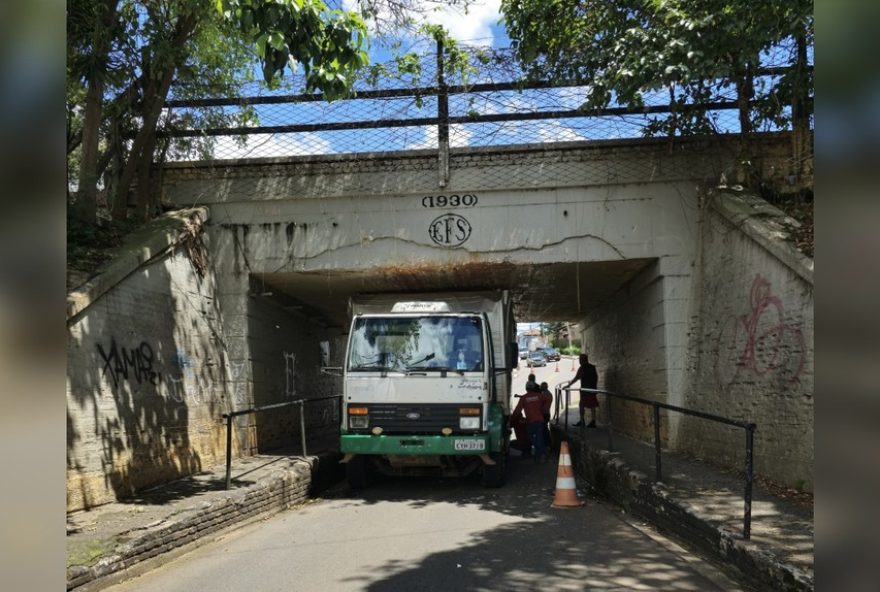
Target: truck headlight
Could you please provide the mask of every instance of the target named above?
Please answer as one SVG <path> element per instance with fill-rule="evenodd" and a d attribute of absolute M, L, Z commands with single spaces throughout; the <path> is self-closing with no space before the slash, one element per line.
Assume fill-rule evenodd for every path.
<path fill-rule="evenodd" d="M 460 429 L 475 430 L 480 428 L 480 417 L 460 417 Z"/>
<path fill-rule="evenodd" d="M 355 429 L 366 429 L 369 425 L 369 417 L 366 415 L 361 415 L 357 416 L 349 416 L 349 424 L 350 428 Z"/>

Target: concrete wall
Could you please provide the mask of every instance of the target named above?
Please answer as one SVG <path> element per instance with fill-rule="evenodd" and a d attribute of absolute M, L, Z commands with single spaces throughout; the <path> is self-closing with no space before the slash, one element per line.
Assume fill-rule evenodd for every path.
<path fill-rule="evenodd" d="M 329 354 L 326 365 L 339 366 L 344 352 L 344 344 L 337 329 L 329 330 L 292 306 L 287 306 L 284 300 L 252 274 L 251 262 L 246 251 L 237 247 L 247 243 L 241 228 L 213 226 L 209 229 L 214 256 L 220 264 L 216 268 L 218 306 L 223 314 L 230 364 L 237 379 L 234 385 L 236 396 L 233 401 L 235 409 L 276 404 L 295 400 L 325 397 L 341 394 L 341 379 L 320 372 L 323 361 L 321 343 L 325 341 Z M 272 410 L 234 420 L 238 428 L 237 438 L 260 450 L 293 446 L 298 452 L 301 446 L 299 406 L 284 409 Z M 306 404 L 307 434 L 309 441 L 327 442 L 338 434 L 338 401 L 324 401 Z M 250 437 L 245 437 L 245 430 L 251 430 Z"/>
<path fill-rule="evenodd" d="M 698 304 L 698 316 L 694 319 L 686 403 L 690 407 L 733 418 L 749 420 L 758 423 L 755 442 L 755 472 L 783 484 L 811 491 L 813 487 L 813 416 L 814 402 L 813 351 L 813 293 L 812 262 L 784 241 L 790 220 L 762 200 L 730 194 L 710 194 L 705 206 L 701 228 L 701 258 L 694 299 Z M 699 457 L 720 460 L 738 469 L 743 466 L 745 438 L 741 429 L 726 428 L 691 418 L 683 421 L 676 446 Z"/>
<path fill-rule="evenodd" d="M 68 321 L 67 438 L 68 510 L 93 506 L 129 496 L 142 488 L 197 471 L 223 460 L 225 441 L 220 415 L 229 407 L 231 377 L 224 348 L 222 323 L 214 296 L 214 277 L 209 267 L 200 275 L 182 244 L 172 242 L 169 253 L 161 253 L 129 270 L 129 274 Z"/>
<path fill-rule="evenodd" d="M 661 275 L 662 259 L 632 280 L 604 304 L 582 320 L 584 348 L 598 372 L 600 389 L 612 392 L 681 406 L 684 394 L 681 389 L 686 373 L 685 354 L 687 343 L 685 327 L 691 306 L 689 299 L 681 294 L 690 288 L 690 275 Z M 610 405 L 614 429 L 640 439 L 653 441 L 653 409 L 643 404 L 600 396 L 600 422 L 607 422 Z M 667 446 L 678 427 L 681 417 L 661 410 L 661 441 Z"/>
<path fill-rule="evenodd" d="M 659 265 L 655 264 L 635 278 L 606 303 L 581 322 L 584 333 L 584 349 L 597 369 L 600 389 L 666 402 L 668 396 L 666 359 L 664 353 L 666 337 L 663 309 L 663 277 L 658 275 Z M 653 434 L 651 409 L 639 404 L 600 397 L 600 423 L 608 423 L 608 405 L 612 405 L 612 417 L 615 430 L 643 438 Z"/>
<path fill-rule="evenodd" d="M 199 471 L 225 461 L 225 425 L 221 414 L 234 410 L 338 392 L 338 379 L 318 374 L 321 339 L 336 339 L 338 335 L 322 333 L 307 319 L 281 307 L 270 298 L 260 297 L 247 269 L 223 265 L 215 271 L 216 253 L 210 233 L 200 231 L 195 238 L 205 259 L 193 258 L 186 242 L 170 229 L 179 222 L 165 220 L 149 227 L 119 254 L 114 264 L 69 298 L 67 407 L 67 506 L 71 511 L 131 497 L 141 489 Z M 299 408 L 293 407 L 234 419 L 233 455 L 294 445 L 299 451 Z M 334 401 L 306 405 L 307 434 L 313 446 L 335 436 L 338 417 Z M 337 341 L 330 350 L 341 356 Z"/>

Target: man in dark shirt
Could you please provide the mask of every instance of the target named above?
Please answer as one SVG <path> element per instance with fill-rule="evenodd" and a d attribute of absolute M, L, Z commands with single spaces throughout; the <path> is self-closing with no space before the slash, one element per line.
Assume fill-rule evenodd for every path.
<path fill-rule="evenodd" d="M 575 376 L 566 386 L 569 387 L 575 382 L 580 381 L 582 389 L 597 389 L 598 377 L 597 371 L 595 366 L 589 363 L 588 355 L 586 353 L 579 355 L 579 368 Z M 585 408 L 590 408 L 591 412 L 591 422 L 585 427 L 596 428 L 596 409 L 598 406 L 598 399 L 595 393 L 588 393 L 580 392 L 579 411 L 580 421 L 574 425 L 578 427 L 584 426 L 585 412 Z"/>

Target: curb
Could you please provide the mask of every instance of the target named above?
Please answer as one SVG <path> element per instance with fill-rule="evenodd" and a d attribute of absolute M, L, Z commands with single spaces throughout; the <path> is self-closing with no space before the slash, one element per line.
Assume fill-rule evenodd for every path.
<path fill-rule="evenodd" d="M 651 522 L 659 528 L 721 563 L 735 567 L 746 580 L 763 590 L 786 592 L 811 592 L 815 589 L 813 577 L 802 570 L 781 560 L 772 553 L 761 549 L 755 544 L 742 539 L 740 534 L 711 524 L 703 519 L 685 502 L 673 499 L 663 485 L 652 482 L 645 474 L 629 468 L 618 454 L 592 448 L 584 441 L 567 437 L 557 430 L 557 435 L 569 442 L 576 479 L 588 482 L 592 488 L 608 497 L 627 511 Z"/>
<path fill-rule="evenodd" d="M 197 547 L 205 537 L 259 520 L 304 502 L 313 494 L 338 480 L 338 453 L 330 453 L 298 461 L 289 469 L 278 470 L 275 474 L 241 490 L 233 492 L 230 496 L 203 503 L 170 521 L 144 532 L 122 544 L 90 566 L 73 565 L 67 568 L 67 590 L 76 589 L 80 592 L 98 590 L 146 572 Z"/>

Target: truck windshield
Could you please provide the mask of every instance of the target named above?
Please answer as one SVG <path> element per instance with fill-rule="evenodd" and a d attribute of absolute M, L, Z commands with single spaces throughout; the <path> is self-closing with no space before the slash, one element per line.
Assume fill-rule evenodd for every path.
<path fill-rule="evenodd" d="M 478 317 L 423 316 L 419 317 L 378 317 L 360 318 L 356 320 L 350 342 L 348 371 L 412 371 L 416 372 L 448 370 L 462 372 L 482 372 L 484 361 L 482 330 L 482 320 Z"/>

